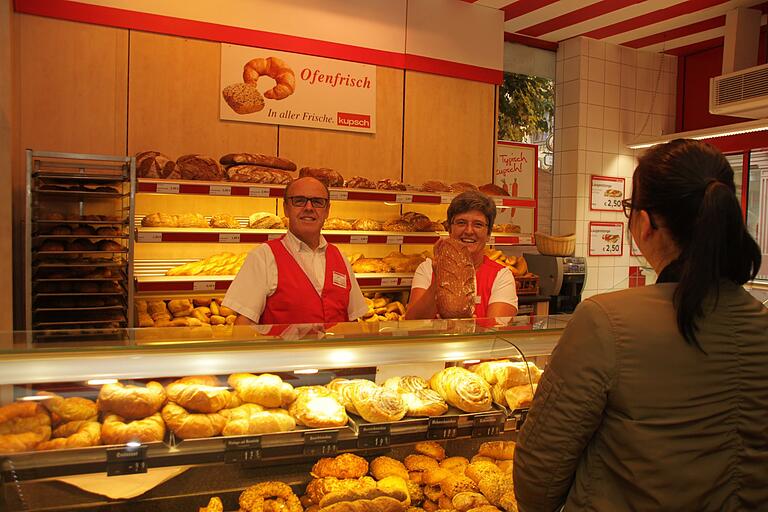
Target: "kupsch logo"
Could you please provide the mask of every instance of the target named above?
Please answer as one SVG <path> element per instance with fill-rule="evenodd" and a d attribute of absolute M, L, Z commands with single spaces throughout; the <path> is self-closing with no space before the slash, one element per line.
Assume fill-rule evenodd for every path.
<path fill-rule="evenodd" d="M 370 115 L 357 114 L 338 112 L 337 115 L 337 126 L 344 126 L 364 128 L 370 128 L 371 124 Z"/>

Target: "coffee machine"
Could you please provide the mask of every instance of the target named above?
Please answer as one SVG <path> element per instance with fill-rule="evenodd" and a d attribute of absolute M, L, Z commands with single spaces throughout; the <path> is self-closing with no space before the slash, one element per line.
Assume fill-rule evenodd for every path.
<path fill-rule="evenodd" d="M 549 314 L 572 313 L 581 300 L 581 294 L 586 282 L 586 259 L 582 257 L 561 257 L 527 253 L 524 256 L 528 264 L 529 271 L 539 276 L 540 295 L 550 296 L 549 309 Z"/>

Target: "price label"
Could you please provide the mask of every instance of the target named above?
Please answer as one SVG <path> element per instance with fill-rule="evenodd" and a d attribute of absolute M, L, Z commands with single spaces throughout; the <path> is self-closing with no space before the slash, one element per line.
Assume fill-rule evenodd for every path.
<path fill-rule="evenodd" d="M 352 235 L 350 238 L 350 243 L 353 244 L 367 244 L 368 242 L 368 236 L 366 235 Z"/>
<path fill-rule="evenodd" d="M 240 233 L 219 233 L 219 243 L 240 243 Z"/>
<path fill-rule="evenodd" d="M 304 434 L 304 446 L 303 451 L 304 455 L 309 455 L 313 456 L 320 455 L 331 455 L 336 453 L 338 449 L 338 431 L 328 431 L 326 432 L 318 432 L 316 433 L 308 432 Z"/>
<path fill-rule="evenodd" d="M 488 239 L 488 244 L 492 245 L 495 244 L 496 238 L 495 236 L 490 236 Z"/>
<path fill-rule="evenodd" d="M 225 185 L 211 185 L 209 188 L 209 194 L 216 196 L 231 196 L 231 186 Z"/>
<path fill-rule="evenodd" d="M 273 240 L 281 238 L 283 235 L 283 233 L 269 233 L 267 237 L 268 240 Z"/>
<path fill-rule="evenodd" d="M 348 198 L 348 191 L 336 190 L 331 190 L 329 194 L 330 199 L 333 200 L 347 200 Z"/>
<path fill-rule="evenodd" d="M 140 242 L 155 243 L 162 242 L 162 232 L 138 232 L 137 241 Z"/>
<path fill-rule="evenodd" d="M 412 282 L 412 278 L 401 278 L 400 281 L 400 285 L 405 286 L 411 286 Z"/>
<path fill-rule="evenodd" d="M 396 244 L 398 245 L 403 244 L 404 239 L 402 235 L 396 235 L 394 236 L 387 236 L 386 243 L 389 244 Z"/>
<path fill-rule="evenodd" d="M 413 195 L 409 194 L 397 194 L 395 200 L 395 202 L 400 203 L 412 203 L 413 201 Z"/>
<path fill-rule="evenodd" d="M 449 204 L 452 200 L 452 196 L 444 195 L 442 195 L 440 196 L 441 200 L 441 204 Z"/>
<path fill-rule="evenodd" d="M 504 421 L 505 419 L 501 413 L 494 413 L 492 414 L 481 415 L 473 417 L 473 423 L 471 437 L 475 438 L 480 437 L 487 437 L 496 436 L 503 432 Z"/>
<path fill-rule="evenodd" d="M 591 175 L 591 187 L 590 191 L 591 197 L 591 210 L 604 211 L 622 211 L 622 201 L 624 197 L 625 179 L 623 178 L 600 176 Z"/>
<path fill-rule="evenodd" d="M 234 439 L 225 439 L 225 463 L 239 463 L 247 466 L 260 461 L 262 457 L 261 446 L 261 437 L 243 437 Z"/>
<path fill-rule="evenodd" d="M 156 192 L 159 193 L 174 194 L 178 194 L 180 190 L 180 187 L 178 183 L 156 183 Z"/>
<path fill-rule="evenodd" d="M 381 281 L 381 286 L 397 286 L 398 284 L 398 278 L 395 278 L 390 277 L 386 278 L 382 278 Z"/>
<path fill-rule="evenodd" d="M 621 222 L 590 222 L 589 227 L 589 256 L 621 256 L 623 253 L 623 240 L 624 224 Z"/>
<path fill-rule="evenodd" d="M 528 410 L 523 410 L 516 413 L 509 418 L 513 421 L 515 430 L 518 431 L 521 429 L 523 424 L 527 417 Z"/>
<path fill-rule="evenodd" d="M 107 472 L 107 476 L 113 476 L 131 474 L 147 473 L 147 463 L 146 458 L 147 446 L 141 445 L 136 447 L 132 447 L 108 448 L 106 452 L 107 460 L 106 459 Z"/>
<path fill-rule="evenodd" d="M 270 189 L 262 187 L 249 187 L 249 197 L 260 197 L 265 198 L 270 197 Z"/>
<path fill-rule="evenodd" d="M 358 448 L 378 448 L 390 446 L 391 436 L 390 425 L 368 425 L 364 424 L 359 426 L 358 439 Z"/>
<path fill-rule="evenodd" d="M 197 281 L 193 283 L 193 291 L 214 291 L 216 282 L 212 281 Z"/>
<path fill-rule="evenodd" d="M 434 417 L 429 419 L 427 434 L 427 439 L 452 439 L 457 437 L 458 433 L 458 416 L 451 416 L 449 417 Z"/>

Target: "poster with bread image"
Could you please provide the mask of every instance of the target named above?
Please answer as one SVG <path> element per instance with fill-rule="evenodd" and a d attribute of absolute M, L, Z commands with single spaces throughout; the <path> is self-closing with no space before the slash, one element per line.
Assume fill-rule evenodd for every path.
<path fill-rule="evenodd" d="M 375 133 L 376 121 L 376 67 L 369 65 L 293 53 L 227 44 L 221 44 L 220 94 L 220 120 L 241 121 L 371 133 Z"/>

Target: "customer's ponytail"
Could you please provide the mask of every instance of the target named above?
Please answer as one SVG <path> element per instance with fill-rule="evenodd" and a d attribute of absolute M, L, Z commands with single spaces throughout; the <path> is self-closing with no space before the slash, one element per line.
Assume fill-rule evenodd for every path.
<path fill-rule="evenodd" d="M 687 342 L 701 348 L 698 342 L 696 321 L 704 315 L 704 302 L 710 295 L 716 308 L 721 278 L 742 284 L 755 277 L 760 267 L 761 253 L 759 246 L 747 231 L 735 190 L 732 168 L 720 151 L 705 143 L 694 140 L 677 139 L 666 144 L 655 146 L 641 157 L 633 178 L 633 209 L 646 210 L 667 229 L 680 250 L 676 263 L 679 280 L 674 296 L 678 329 Z"/>

